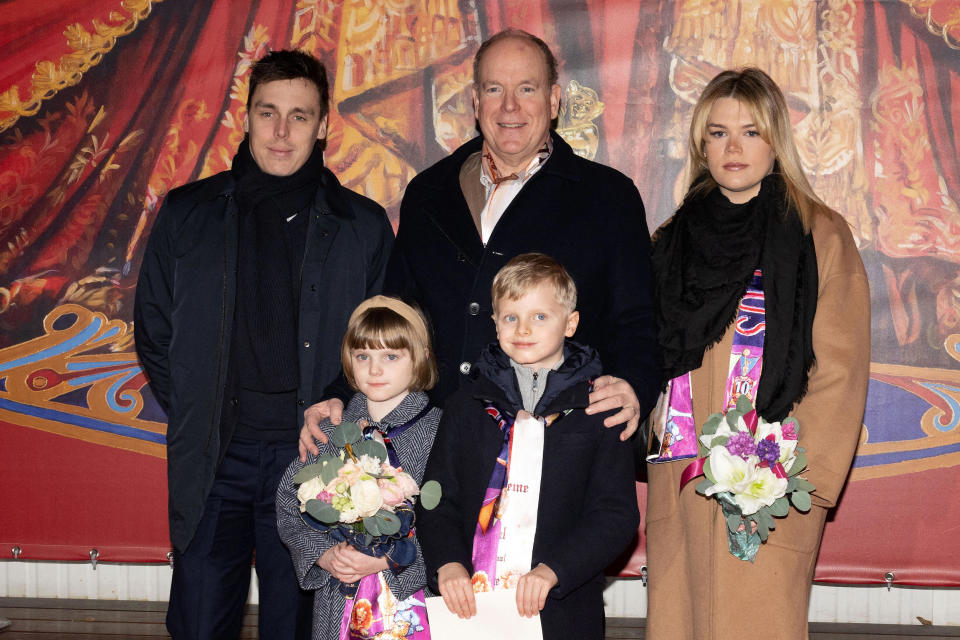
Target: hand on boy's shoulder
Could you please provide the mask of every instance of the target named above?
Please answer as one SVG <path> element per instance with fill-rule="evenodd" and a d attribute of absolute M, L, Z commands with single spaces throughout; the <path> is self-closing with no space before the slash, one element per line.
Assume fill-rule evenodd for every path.
<path fill-rule="evenodd" d="M 340 399 L 332 398 L 312 405 L 304 411 L 304 424 L 301 430 L 298 444 L 300 461 L 306 462 L 308 452 L 315 456 L 319 454 L 319 449 L 316 444 L 315 439 L 323 443 L 328 443 L 328 436 L 321 430 L 320 423 L 328 419 L 334 426 L 341 423 L 344 404 Z"/>
<path fill-rule="evenodd" d="M 608 428 L 620 425 L 625 425 L 620 437 L 623 442 L 631 437 L 637 430 L 641 418 L 638 398 L 632 386 L 625 380 L 608 375 L 604 375 L 597 378 L 594 382 L 594 388 L 589 397 L 590 403 L 585 412 L 590 415 L 620 409 L 618 412 L 606 418 L 603 423 Z"/>

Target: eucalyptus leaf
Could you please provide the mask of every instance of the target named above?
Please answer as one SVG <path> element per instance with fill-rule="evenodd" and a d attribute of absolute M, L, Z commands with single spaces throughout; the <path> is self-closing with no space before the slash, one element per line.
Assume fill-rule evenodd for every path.
<path fill-rule="evenodd" d="M 363 439 L 363 432 L 361 427 L 356 422 L 348 421 L 344 421 L 339 425 L 337 430 L 341 432 L 343 438 L 346 443 L 353 444 Z"/>
<path fill-rule="evenodd" d="M 762 541 L 766 541 L 769 535 L 769 529 L 767 525 L 766 521 L 757 523 L 757 533 Z"/>
<path fill-rule="evenodd" d="M 711 448 L 726 445 L 729 440 L 729 436 L 723 435 L 725 436 L 718 436 L 714 438 L 711 442 Z"/>
<path fill-rule="evenodd" d="M 795 475 L 801 472 L 807 465 L 807 461 L 806 457 L 804 453 L 800 451 L 795 451 L 795 460 L 793 464 L 787 472 L 788 475 Z"/>
<path fill-rule="evenodd" d="M 340 517 L 340 512 L 329 503 L 319 500 L 308 500 L 305 505 L 307 513 L 324 524 L 334 524 L 338 522 Z"/>
<path fill-rule="evenodd" d="M 809 493 L 804 491 L 796 491 L 791 494 L 791 501 L 795 508 L 802 512 L 807 512 L 811 507 L 811 498 Z"/>
<path fill-rule="evenodd" d="M 375 440 L 363 440 L 353 445 L 354 454 L 358 457 L 365 454 L 372 458 L 378 458 L 381 462 L 387 460 L 388 456 L 386 448 L 383 443 Z"/>
<path fill-rule="evenodd" d="M 708 479 L 704 478 L 701 482 L 699 482 L 695 488 L 696 492 L 702 495 L 706 495 L 706 491 L 714 484 Z"/>
<path fill-rule="evenodd" d="M 393 513 L 383 509 L 381 509 L 373 518 L 377 521 L 381 535 L 391 535 L 396 534 L 400 529 L 402 520 Z"/>
<path fill-rule="evenodd" d="M 778 498 L 768 509 L 772 516 L 783 517 L 788 516 L 790 504 L 788 499 L 784 496 Z"/>
<path fill-rule="evenodd" d="M 364 536 L 364 544 L 365 546 L 369 546 L 371 545 L 373 541 L 373 537 L 369 534 L 365 533 Z"/>
<path fill-rule="evenodd" d="M 344 465 L 343 461 L 336 457 L 331 456 L 329 460 L 324 461 L 323 468 L 321 475 L 321 479 L 328 484 L 337 477 L 339 471 Z"/>
<path fill-rule="evenodd" d="M 754 407 L 748 396 L 744 394 L 739 396 L 736 405 L 736 410 L 742 415 L 750 412 Z"/>
<path fill-rule="evenodd" d="M 815 486 L 810 482 L 804 478 L 800 477 L 790 479 L 796 481 L 796 490 L 811 492 L 815 490 Z"/>
<path fill-rule="evenodd" d="M 715 433 L 723 418 L 723 413 L 714 413 L 708 418 L 703 427 L 702 432 L 703 435 L 710 435 Z"/>
<path fill-rule="evenodd" d="M 438 505 L 441 499 L 442 495 L 441 485 L 435 480 L 430 480 L 423 485 L 420 489 L 419 500 L 422 507 L 426 510 L 432 510 Z"/>
<path fill-rule="evenodd" d="M 738 429 L 738 423 L 740 419 L 744 414 L 744 412 L 742 412 L 737 409 L 731 409 L 726 415 L 726 421 L 729 426 L 735 433 Z"/>
<path fill-rule="evenodd" d="M 312 464 L 304 466 L 292 479 L 293 483 L 297 484 L 301 484 L 322 474 L 323 465 L 320 461 Z"/>
<path fill-rule="evenodd" d="M 732 533 L 736 533 L 740 526 L 743 522 L 742 518 L 738 515 L 734 514 L 726 515 L 726 522 L 728 530 Z"/>
<path fill-rule="evenodd" d="M 712 484 L 717 484 L 716 480 L 712 473 L 710 466 L 710 461 L 708 459 L 704 461 L 703 469 L 703 473 L 706 478 L 710 480 Z"/>
<path fill-rule="evenodd" d="M 382 532 L 380 528 L 380 521 L 378 520 L 376 515 L 372 516 L 362 518 L 365 531 L 370 535 L 377 536 L 382 535 Z"/>

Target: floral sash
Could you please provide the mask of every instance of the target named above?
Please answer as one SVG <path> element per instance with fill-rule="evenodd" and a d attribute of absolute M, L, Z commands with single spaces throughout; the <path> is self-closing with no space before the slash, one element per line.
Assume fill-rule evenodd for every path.
<path fill-rule="evenodd" d="M 393 640 L 404 639 L 429 640 L 430 634 L 424 598 L 424 593 L 422 589 L 410 597 L 400 601 L 391 592 L 382 571 L 362 578 L 355 596 L 347 598 L 341 624 L 340 640 Z"/>
<path fill-rule="evenodd" d="M 556 413 L 544 418 L 520 410 L 515 418 L 502 414 L 494 405 L 487 405 L 486 411 L 503 434 L 503 443 L 486 492 L 475 532 L 472 559 L 474 571 L 472 578 L 475 592 L 515 588 L 517 580 L 531 568 L 542 469 L 544 430 L 567 412 Z"/>
<path fill-rule="evenodd" d="M 723 412 L 735 406 L 740 396 L 744 395 L 754 403 L 762 369 L 765 328 L 765 305 L 761 270 L 757 269 L 739 303 L 725 389 Z M 647 458 L 648 462 L 659 463 L 682 459 L 696 458 L 698 452 L 697 428 L 693 418 L 690 371 L 669 381 L 652 415 L 653 426 L 650 447 Z"/>

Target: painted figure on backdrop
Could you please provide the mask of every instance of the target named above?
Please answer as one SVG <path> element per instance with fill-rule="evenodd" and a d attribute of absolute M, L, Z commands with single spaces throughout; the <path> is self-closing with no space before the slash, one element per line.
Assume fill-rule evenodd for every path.
<path fill-rule="evenodd" d="M 706 86 L 693 111 L 689 141 L 689 189 L 679 210 L 654 234 L 652 255 L 659 340 L 668 387 L 652 420 L 651 442 L 669 440 L 673 446 L 650 451 L 647 517 L 647 554 L 650 579 L 648 633 L 652 639 L 717 639 L 739 637 L 743 610 L 754 600 L 750 584 L 764 590 L 765 632 L 775 638 L 806 638 L 810 587 L 827 510 L 836 504 L 857 445 L 864 410 L 870 358 L 868 281 L 847 222 L 815 196 L 800 166 L 784 96 L 770 77 L 755 68 L 720 73 Z M 728 523 L 717 501 L 696 493 L 694 483 L 684 483 L 707 416 L 733 407 L 739 394 L 751 400 L 761 417 L 771 422 L 794 416 L 799 424 L 799 446 L 806 448 L 807 468 L 803 475 L 815 488 L 810 509 L 776 520 L 776 528 L 750 563 L 734 556 L 728 542 Z M 678 436 L 685 438 L 693 447 L 684 455 Z"/>
<path fill-rule="evenodd" d="M 515 255 L 538 250 L 556 258 L 569 270 L 582 294 L 583 315 L 576 338 L 598 349 L 607 373 L 597 379 L 589 411 L 595 413 L 618 407 L 622 409 L 607 419 L 607 426 L 627 423 L 623 438 L 635 432 L 639 420 L 653 405 L 659 377 L 647 252 L 649 241 L 642 200 L 631 179 L 610 168 L 579 157 L 550 126 L 558 114 L 561 94 L 555 57 L 543 40 L 521 30 L 506 30 L 483 42 L 474 59 L 473 103 L 481 135 L 461 146 L 451 155 L 420 173 L 407 187 L 401 206 L 398 230 L 384 291 L 417 301 L 433 323 L 440 378 L 432 397 L 440 403 L 465 380 L 482 348 L 496 337 L 488 319 L 493 312 L 489 289 L 495 273 Z M 326 409 L 308 414 L 301 436 L 301 457 L 315 448 L 313 438 L 323 436 L 315 425 L 328 414 Z"/>
<path fill-rule="evenodd" d="M 322 162 L 330 100 L 325 68 L 316 58 L 298 51 L 275 51 L 256 62 L 251 73 L 244 138 L 230 170 L 169 192 L 152 230 L 138 280 L 134 312 L 137 350 L 156 396 L 168 416 L 167 445 L 170 523 L 175 562 L 166 624 L 173 638 L 238 637 L 249 587 L 250 567 L 255 551 L 260 600 L 260 638 L 304 638 L 310 636 L 311 596 L 299 589 L 292 564 L 276 530 L 275 499 L 278 480 L 296 453 L 303 409 L 322 398 L 340 372 L 339 344 L 352 309 L 381 288 L 393 233 L 381 206 L 342 187 Z"/>

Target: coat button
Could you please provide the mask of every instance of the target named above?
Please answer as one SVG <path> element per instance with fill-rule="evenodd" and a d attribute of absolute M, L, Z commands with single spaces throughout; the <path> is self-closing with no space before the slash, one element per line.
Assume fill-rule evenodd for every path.
<path fill-rule="evenodd" d="M 303 399 L 298 399 L 297 404 L 297 405 L 302 407 L 303 406 L 305 405 L 305 400 Z"/>
<path fill-rule="evenodd" d="M 466 257 L 465 254 L 461 253 L 458 253 L 457 257 L 457 261 L 460 262 L 464 262 L 466 261 Z"/>
<path fill-rule="evenodd" d="M 312 292 L 316 292 L 317 290 L 317 286 L 316 284 L 312 284 L 310 285 L 310 289 Z"/>
<path fill-rule="evenodd" d="M 471 302 L 468 307 L 468 311 L 470 315 L 477 316 L 480 310 L 480 307 L 479 303 L 475 302 Z"/>
<path fill-rule="evenodd" d="M 465 375 L 470 373 L 471 368 L 471 363 L 469 362 L 462 362 L 459 367 L 460 372 Z"/>
<path fill-rule="evenodd" d="M 232 397 L 230 400 L 230 404 L 233 406 L 237 406 L 238 405 L 238 401 L 237 397 Z"/>
<path fill-rule="evenodd" d="M 309 341 L 304 341 L 303 345 L 305 349 L 306 348 L 308 348 L 312 345 L 311 344 Z"/>

